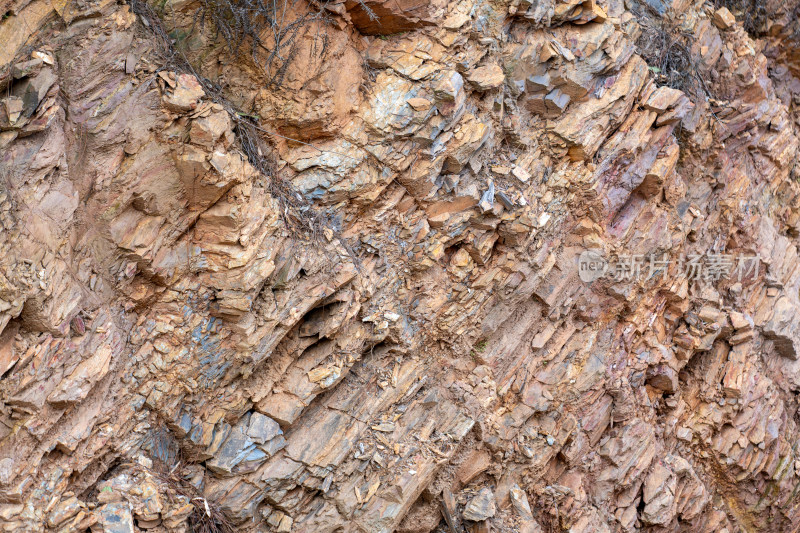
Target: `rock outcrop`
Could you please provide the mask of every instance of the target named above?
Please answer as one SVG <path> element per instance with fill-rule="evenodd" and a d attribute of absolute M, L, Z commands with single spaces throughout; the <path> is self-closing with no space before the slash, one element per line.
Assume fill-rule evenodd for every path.
<path fill-rule="evenodd" d="M 4 531 L 94 531 L 456 532 L 795 531 L 800 527 L 798 393 L 800 389 L 800 52 L 800 9 L 791 2 L 763 7 L 769 16 L 687 0 L 669 2 L 420 0 L 269 4 L 284 9 L 260 43 L 228 46 L 229 35 L 201 16 L 211 3 L 0 0 L 0 521 Z M 264 59 L 276 50 L 280 73 Z"/>

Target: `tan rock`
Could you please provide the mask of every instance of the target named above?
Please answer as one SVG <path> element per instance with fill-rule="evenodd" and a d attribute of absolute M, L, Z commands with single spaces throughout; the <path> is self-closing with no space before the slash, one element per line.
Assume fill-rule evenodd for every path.
<path fill-rule="evenodd" d="M 195 119 L 192 123 L 190 131 L 190 138 L 192 143 L 209 148 L 213 148 L 214 144 L 229 130 L 231 126 L 228 114 L 224 111 L 219 111 L 210 114 L 206 117 Z"/>
<path fill-rule="evenodd" d="M 747 330 L 752 329 L 754 325 L 751 317 L 746 314 L 738 312 L 731 312 L 730 315 L 731 322 L 735 330 Z"/>
<path fill-rule="evenodd" d="M 415 110 L 420 111 L 424 111 L 428 109 L 432 106 L 432 103 L 428 100 L 424 98 L 414 97 L 416 98 L 411 98 L 407 101 L 408 105 L 412 107 Z"/>
<path fill-rule="evenodd" d="M 65 406 L 82 400 L 88 396 L 93 386 L 109 372 L 113 354 L 113 347 L 107 344 L 102 344 L 92 356 L 81 362 L 78 366 L 46 399 L 50 403 L 59 406 Z"/>
<path fill-rule="evenodd" d="M 446 18 L 443 24 L 443 27 L 449 30 L 457 30 L 464 26 L 471 19 L 469 15 L 465 13 L 456 13 Z"/>
<path fill-rule="evenodd" d="M 463 519 L 476 522 L 485 520 L 494 516 L 496 512 L 495 498 L 493 492 L 487 488 L 482 488 L 467 504 L 463 512 Z"/>
<path fill-rule="evenodd" d="M 471 71 L 467 77 L 467 81 L 478 91 L 485 91 L 499 87 L 504 83 L 505 75 L 500 65 L 496 64 L 489 64 L 478 68 Z"/>
<path fill-rule="evenodd" d="M 462 485 L 468 484 L 479 475 L 488 469 L 491 465 L 491 457 L 489 453 L 485 451 L 479 451 L 477 450 L 468 456 L 456 472 L 456 477 Z"/>
<path fill-rule="evenodd" d="M 652 471 L 645 480 L 643 491 L 643 498 L 646 505 L 640 515 L 644 523 L 655 525 L 664 525 L 671 522 L 676 513 L 675 494 L 677 487 L 677 482 L 672 472 L 660 463 L 656 463 Z"/>
<path fill-rule="evenodd" d="M 645 108 L 659 113 L 663 113 L 668 109 L 676 104 L 683 94 L 681 91 L 664 86 L 659 87 L 652 93 L 644 104 Z"/>
<path fill-rule="evenodd" d="M 195 77 L 189 74 L 181 73 L 176 76 L 175 86 L 171 93 L 165 94 L 162 99 L 165 106 L 172 111 L 179 112 L 187 112 L 196 108 L 200 101 L 205 95 L 205 93 L 202 87 Z"/>
<path fill-rule="evenodd" d="M 735 25 L 736 21 L 735 17 L 731 13 L 726 7 L 721 7 L 715 11 L 712 20 L 715 26 L 720 29 L 725 30 L 729 29 Z"/>
<path fill-rule="evenodd" d="M 674 393 L 678 390 L 679 382 L 677 372 L 673 369 L 666 365 L 658 365 L 647 370 L 648 384 L 660 391 L 670 394 Z"/>

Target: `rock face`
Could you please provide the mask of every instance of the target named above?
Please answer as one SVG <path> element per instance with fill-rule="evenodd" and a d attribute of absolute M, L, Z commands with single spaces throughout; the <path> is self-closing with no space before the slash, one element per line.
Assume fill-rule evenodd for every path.
<path fill-rule="evenodd" d="M 4 531 L 92 531 L 459 532 L 795 531 L 800 528 L 798 394 L 800 390 L 800 140 L 800 26 L 796 4 L 769 5 L 762 24 L 737 8 L 690 2 L 547 1 L 352 1 L 285 6 L 297 46 L 280 75 L 262 68 L 278 33 L 240 54 L 211 23 L 195 23 L 210 3 L 0 0 L 0 511 Z M 649 48 L 655 34 L 669 49 Z"/>

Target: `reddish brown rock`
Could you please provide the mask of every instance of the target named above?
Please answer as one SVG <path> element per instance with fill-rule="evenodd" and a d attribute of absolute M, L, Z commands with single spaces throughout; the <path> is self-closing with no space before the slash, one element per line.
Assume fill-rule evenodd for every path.
<path fill-rule="evenodd" d="M 766 28 L 699 4 L 651 2 L 652 10 L 588 1 L 429 4 L 370 1 L 286 6 L 292 45 L 275 46 L 279 27 L 266 27 L 254 49 L 217 25 L 205 6 L 174 2 L 163 20 L 140 3 L 93 2 L 65 5 L 34 0 L 6 2 L 0 28 L 0 310 L 0 525 L 7 531 L 116 531 L 232 528 L 243 532 L 394 531 L 634 531 L 797 531 L 797 426 L 800 193 L 796 166 L 797 20 L 787 5 L 767 6 Z M 673 44 L 665 63 L 651 36 Z M 599 276 L 584 280 L 586 260 Z"/>
<path fill-rule="evenodd" d="M 428 19 L 430 6 L 429 0 L 392 0 L 388 1 L 368 0 L 361 2 L 354 0 L 346 0 L 345 5 L 352 22 L 359 32 L 368 35 L 388 35 L 420 28 L 433 23 Z"/>

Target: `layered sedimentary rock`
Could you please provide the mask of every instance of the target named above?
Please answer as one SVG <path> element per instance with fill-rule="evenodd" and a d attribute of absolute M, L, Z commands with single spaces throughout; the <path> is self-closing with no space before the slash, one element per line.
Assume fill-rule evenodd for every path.
<path fill-rule="evenodd" d="M 0 518 L 5 531 L 179 531 L 226 530 L 295 532 L 622 531 L 793 531 L 800 527 L 797 393 L 800 389 L 799 143 L 800 33 L 795 5 L 769 5 L 768 27 L 747 34 L 739 11 L 683 0 L 646 6 L 610 1 L 345 2 L 286 7 L 290 13 L 326 12 L 302 26 L 280 82 L 248 48 L 229 47 L 211 24 L 198 24 L 199 3 L 176 1 L 143 6 L 100 1 L 8 1 L 1 3 L 0 50 Z M 586 278 L 580 269 L 587 252 L 616 261 L 606 276 Z M 665 82 L 671 52 L 689 62 L 684 85 Z M 658 28 L 669 46 L 654 52 L 641 46 L 643 32 Z"/>

